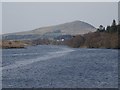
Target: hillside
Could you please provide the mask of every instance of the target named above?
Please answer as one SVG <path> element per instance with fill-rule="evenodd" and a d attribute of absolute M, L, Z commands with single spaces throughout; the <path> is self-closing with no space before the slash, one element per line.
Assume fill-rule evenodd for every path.
<path fill-rule="evenodd" d="M 85 22 L 81 21 L 72 21 L 74 22 L 70 22 L 58 25 L 45 27 L 38 28 L 34 30 L 30 31 L 15 33 L 13 34 L 19 35 L 34 34 L 38 34 L 42 35 L 49 32 L 59 31 L 63 34 L 67 34 L 71 35 L 82 34 L 93 31 L 96 29 L 91 25 Z"/>
<path fill-rule="evenodd" d="M 113 22 L 111 26 L 107 26 L 106 28 L 101 25 L 100 26 L 96 31 L 83 34 L 82 35 L 78 33 L 75 34 L 76 31 L 70 35 L 69 34 L 71 33 L 63 34 L 65 33 L 61 33 L 61 30 L 57 30 L 52 32 L 53 31 L 49 32 L 49 31 L 42 35 L 34 34 L 28 35 L 30 34 L 26 35 L 8 35 L 8 37 L 7 38 L 2 40 L 3 42 L 7 41 L 7 42 L 7 47 L 6 45 L 6 43 L 2 43 L 4 44 L 2 45 L 6 47 L 12 48 L 15 47 L 15 48 L 19 46 L 17 45 L 21 46 L 21 44 L 19 43 L 17 43 L 21 41 L 24 41 L 23 45 L 24 44 L 29 45 L 52 45 L 50 44 L 55 45 L 67 45 L 71 47 L 78 48 L 110 48 L 119 49 L 120 47 L 120 45 L 118 37 L 120 37 L 120 23 L 116 24 L 115 20 L 113 20 Z M 75 26 L 75 24 L 77 28 L 78 24 L 78 21 L 74 22 L 72 22 L 72 23 L 73 26 L 71 26 L 68 28 Z M 22 40 L 18 40 L 14 40 L 14 38 L 18 38 L 16 39 L 22 38 L 22 39 Z M 67 23 L 68 27 L 71 23 L 68 23 Z M 9 41 L 11 42 L 9 44 L 8 42 Z M 9 37 L 10 36 L 12 36 L 12 38 Z M 23 40 L 24 39 L 26 39 L 27 40 L 25 40 Z M 17 42 L 16 44 L 16 41 L 19 41 Z M 12 43 L 13 41 L 13 44 L 10 44 Z M 93 28 L 95 29 L 94 26 Z M 30 38 L 35 38 L 33 39 Z M 7 40 L 8 39 L 9 39 L 8 41 Z M 27 39 L 29 39 L 28 41 Z"/>
<path fill-rule="evenodd" d="M 69 40 L 65 41 L 65 44 L 71 47 L 80 48 L 78 47 L 83 48 L 83 47 L 90 48 L 107 48 L 111 49 L 109 48 L 116 49 L 120 49 L 120 38 L 119 40 L 120 34 L 120 22 L 118 23 L 117 24 L 115 20 L 114 19 L 111 25 L 106 27 L 106 28 L 101 25 L 100 26 L 97 30 L 97 31 L 91 33 L 87 33 L 83 35 L 79 35 L 73 36 L 75 37 Z"/>
<path fill-rule="evenodd" d="M 120 44 L 118 43 L 119 41 L 118 37 L 118 33 L 114 32 L 116 33 L 112 33 L 100 32 L 96 32 L 92 33 L 84 34 L 83 36 L 79 35 L 78 35 L 73 38 L 69 40 L 65 41 L 65 45 L 67 45 L 71 47 L 78 48 L 108 48 L 108 49 L 112 48 L 116 49 L 120 48 Z"/>
<path fill-rule="evenodd" d="M 3 40 L 5 36 L 6 37 L 7 37 L 8 40 L 9 38 L 14 39 L 16 36 L 16 38 L 18 37 L 26 39 L 25 37 L 27 37 L 27 39 L 31 38 L 29 39 L 36 38 L 34 39 L 43 37 L 47 38 L 46 37 L 48 38 L 53 37 L 57 37 L 63 35 L 73 35 L 84 34 L 86 33 L 95 31 L 96 29 L 95 27 L 85 22 L 81 21 L 72 21 L 74 22 L 70 22 L 62 24 L 51 26 L 43 27 L 39 28 L 29 31 L 15 33 L 11 33 L 3 35 Z"/>

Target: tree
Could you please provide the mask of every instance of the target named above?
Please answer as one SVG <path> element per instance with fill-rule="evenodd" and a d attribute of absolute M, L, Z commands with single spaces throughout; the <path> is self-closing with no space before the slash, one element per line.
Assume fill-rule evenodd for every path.
<path fill-rule="evenodd" d="M 106 32 L 110 33 L 108 32 L 110 32 L 110 28 L 112 27 L 108 26 L 107 25 Z"/>
<path fill-rule="evenodd" d="M 119 20 L 118 25 L 120 25 L 120 21 Z"/>
<path fill-rule="evenodd" d="M 105 30 L 105 26 L 104 28 L 101 24 L 97 30 L 97 32 L 104 32 Z"/>
<path fill-rule="evenodd" d="M 112 26 L 116 26 L 116 21 L 114 20 L 113 19 Z"/>
<path fill-rule="evenodd" d="M 110 29 L 110 33 L 112 33 L 117 32 L 117 28 L 116 21 L 114 19 Z"/>
<path fill-rule="evenodd" d="M 118 34 L 120 34 L 120 20 L 117 26 L 117 30 Z"/>

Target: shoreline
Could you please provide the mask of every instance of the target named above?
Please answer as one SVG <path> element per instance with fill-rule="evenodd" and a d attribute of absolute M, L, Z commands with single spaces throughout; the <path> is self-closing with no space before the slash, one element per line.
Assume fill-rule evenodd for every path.
<path fill-rule="evenodd" d="M 63 45 L 69 47 L 69 48 L 78 49 L 110 49 L 119 50 L 120 48 L 102 48 L 104 47 L 96 48 L 84 47 L 71 47 L 67 45 Z M 15 47 L 13 46 L 11 47 L 3 47 L 1 48 L 0 46 L 0 49 L 26 49 L 28 46 Z M 35 47 L 36 46 L 40 46 L 38 45 L 30 45 Z M 62 46 L 60 45 L 54 45 L 57 46 Z M 48 45 L 46 46 L 48 46 L 52 45 L 50 44 Z M 44 45 L 46 45 L 45 43 Z M 43 45 L 43 44 L 42 43 L 42 45 Z"/>

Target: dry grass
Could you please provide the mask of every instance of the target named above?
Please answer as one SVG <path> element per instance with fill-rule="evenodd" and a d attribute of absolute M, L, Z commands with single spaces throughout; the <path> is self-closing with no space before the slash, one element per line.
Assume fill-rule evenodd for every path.
<path fill-rule="evenodd" d="M 3 48 L 23 48 L 27 45 L 22 41 L 14 41 L 10 40 L 6 40 L 4 41 L 0 41 L 0 47 Z"/>

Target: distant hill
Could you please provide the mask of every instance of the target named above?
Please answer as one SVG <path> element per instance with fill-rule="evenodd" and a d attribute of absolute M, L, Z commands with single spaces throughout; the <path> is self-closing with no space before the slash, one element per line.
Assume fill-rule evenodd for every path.
<path fill-rule="evenodd" d="M 53 37 L 57 37 L 63 35 L 73 35 L 84 34 L 89 32 L 93 32 L 97 29 L 95 27 L 85 22 L 81 21 L 72 21 L 74 22 L 70 22 L 62 24 L 51 26 L 43 27 L 35 29 L 30 31 L 26 31 L 22 32 L 14 33 L 5 34 L 4 36 L 7 36 L 7 39 L 9 39 L 8 35 L 9 36 L 14 36 L 14 39 L 16 36 L 23 37 L 24 37 L 24 40 L 26 36 L 28 39 L 30 35 L 30 39 L 32 36 L 31 36 L 32 34 L 34 38 L 38 38 L 44 37 L 46 38 Z M 4 38 L 6 37 L 2 37 Z M 36 37 L 35 36 L 36 34 Z"/>

